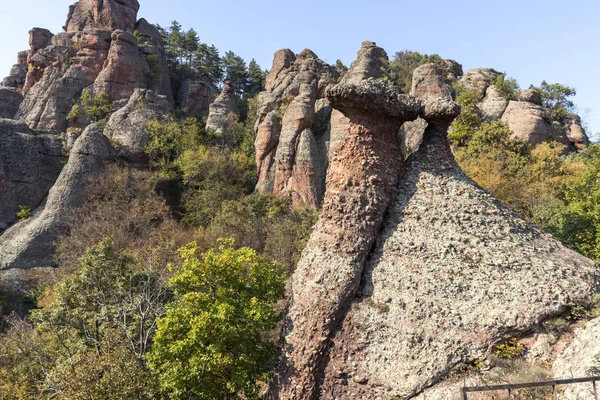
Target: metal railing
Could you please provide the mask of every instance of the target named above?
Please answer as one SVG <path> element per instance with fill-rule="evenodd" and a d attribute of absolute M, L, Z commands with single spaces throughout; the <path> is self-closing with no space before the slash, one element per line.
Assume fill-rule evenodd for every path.
<path fill-rule="evenodd" d="M 562 385 L 584 383 L 592 383 L 594 398 L 598 400 L 598 395 L 596 386 L 596 382 L 600 380 L 600 376 L 593 376 L 595 377 L 577 378 L 569 379 L 527 383 L 509 384 L 486 386 L 482 386 L 462 387 L 462 396 L 463 400 L 468 400 L 468 393 L 478 392 L 501 391 L 507 391 L 509 398 L 512 398 L 514 390 L 540 387 L 552 387 L 554 398 L 556 398 L 556 388 L 558 385 Z"/>

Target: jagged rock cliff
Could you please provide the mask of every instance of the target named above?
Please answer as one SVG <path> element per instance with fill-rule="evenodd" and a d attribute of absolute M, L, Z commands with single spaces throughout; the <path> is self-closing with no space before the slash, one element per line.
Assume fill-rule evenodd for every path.
<path fill-rule="evenodd" d="M 82 0 L 72 6 L 64 32 L 54 35 L 45 29 L 35 28 L 30 32 L 30 48 L 25 55 L 20 53 L 18 63 L 2 84 L 21 90 L 24 97 L 16 113 L 12 112 L 17 99 L 11 99 L 11 107 L 7 112 L 2 104 L 9 96 L 0 92 L 0 107 L 3 116 L 8 115 L 25 121 L 31 129 L 63 131 L 67 128 L 67 116 L 75 102 L 86 88 L 95 93 L 106 93 L 110 101 L 128 100 L 135 88 L 151 89 L 173 101 L 163 42 L 158 30 L 143 19 L 136 22 L 136 17 L 139 6 L 137 0 L 118 1 Z M 139 41 L 133 34 L 134 28 L 141 33 Z M 23 71 L 27 72 L 23 81 Z"/>
<path fill-rule="evenodd" d="M 454 160 L 446 137 L 448 127 L 460 110 L 447 98 L 448 90 L 435 67 L 428 66 L 417 74 L 412 97 L 401 96 L 372 81 L 339 85 L 327 91 L 330 103 L 350 120 L 350 129 L 329 169 L 323 212 L 292 278 L 292 297 L 287 314 L 285 340 L 277 384 L 277 397 L 284 399 L 385 398 L 408 398 L 441 379 L 455 367 L 482 357 L 498 343 L 509 337 L 527 333 L 546 319 L 561 313 L 572 299 L 587 298 L 600 291 L 600 271 L 595 264 L 519 218 L 464 175 Z M 423 145 L 403 166 L 393 133 L 402 120 L 415 119 L 419 114 L 427 123 Z"/>
<path fill-rule="evenodd" d="M 255 125 L 258 178 L 257 190 L 291 198 L 293 203 L 317 206 L 321 203 L 325 184 L 325 176 L 330 155 L 327 143 L 332 140 L 328 122 L 331 110 L 324 96 L 324 90 L 328 84 L 335 82 L 339 75 L 336 70 L 319 59 L 312 51 L 305 49 L 296 56 L 287 48 L 276 53 L 271 71 L 266 80 L 266 91 L 259 95 L 259 107 L 258 118 Z"/>

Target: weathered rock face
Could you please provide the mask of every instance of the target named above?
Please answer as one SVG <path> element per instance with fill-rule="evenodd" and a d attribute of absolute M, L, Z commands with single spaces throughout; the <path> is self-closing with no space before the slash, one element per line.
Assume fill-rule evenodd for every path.
<path fill-rule="evenodd" d="M 139 8 L 139 4 L 137 0 L 81 0 L 70 7 L 68 18 L 64 28 L 66 32 L 83 31 L 87 29 L 116 30 L 118 29 L 133 32 L 136 22 L 136 18 Z"/>
<path fill-rule="evenodd" d="M 217 88 L 213 85 L 204 81 L 188 79 L 183 82 L 176 99 L 176 102 L 179 108 L 185 112 L 185 115 L 189 117 L 200 118 L 209 111 L 209 107 L 217 96 L 218 92 Z"/>
<path fill-rule="evenodd" d="M 115 153 L 108 140 L 94 125 L 90 125 L 77 140 L 72 150 L 68 161 L 55 184 L 51 188 L 45 203 L 37 208 L 32 217 L 13 226 L 0 237 L 0 269 L 27 269 L 37 267 L 48 267 L 53 265 L 54 243 L 74 209 L 80 206 L 84 199 L 84 189 L 86 184 L 96 174 L 104 171 L 106 161 L 114 158 Z"/>
<path fill-rule="evenodd" d="M 528 90 L 523 90 L 519 91 L 518 96 L 518 97 L 520 101 L 529 102 L 539 106 L 543 105 L 542 104 L 542 100 L 540 95 L 536 90 L 532 89 L 526 89 Z"/>
<path fill-rule="evenodd" d="M 550 139 L 552 135 L 551 117 L 549 111 L 541 107 L 529 102 L 510 101 L 502 117 L 502 121 L 506 122 L 510 128 L 514 133 L 514 137 L 522 140 L 534 146 L 535 146 Z"/>
<path fill-rule="evenodd" d="M 489 87 L 492 80 L 500 74 L 498 72 L 492 69 L 486 68 L 476 68 L 468 71 L 459 81 L 464 88 L 468 90 L 473 90 L 479 93 L 482 99 L 484 97 L 487 89 Z"/>
<path fill-rule="evenodd" d="M 155 119 L 161 120 L 170 114 L 170 104 L 165 96 L 158 96 L 152 91 L 140 89 L 136 89 L 126 105 L 111 115 L 105 127 L 104 134 L 115 141 L 119 144 L 119 155 L 126 160 L 132 163 L 146 164 L 147 157 L 143 150 L 150 139 L 145 129 L 146 123 Z"/>
<path fill-rule="evenodd" d="M 600 317 L 588 322 L 586 326 L 580 328 L 575 330 L 572 342 L 561 351 L 558 355 L 552 366 L 555 379 L 570 379 L 573 377 L 578 377 L 597 376 L 600 369 L 600 348 L 599 344 L 600 332 Z M 593 387 L 591 383 L 584 384 L 566 385 L 564 393 L 559 398 L 565 400 L 594 399 Z"/>
<path fill-rule="evenodd" d="M 388 60 L 388 55 L 382 48 L 377 46 L 376 43 L 368 41 L 364 41 L 358 53 L 357 59 L 352 63 L 348 71 L 344 75 L 339 83 L 358 83 L 367 78 L 378 78 L 383 74 L 382 65 L 382 59 Z"/>
<path fill-rule="evenodd" d="M 444 78 L 442 70 L 436 64 L 430 63 L 416 68 L 413 73 L 412 85 L 411 90 L 411 94 L 419 93 L 421 99 L 426 100 L 441 98 L 448 100 L 452 100 L 452 92 L 450 87 Z"/>
<path fill-rule="evenodd" d="M 23 99 L 22 94 L 17 91 L 16 88 L 12 88 L 0 86 L 0 118 L 5 118 L 12 119 L 16 114 Z"/>
<path fill-rule="evenodd" d="M 369 251 L 376 238 L 387 204 L 390 200 L 402 161 L 402 157 L 397 138 L 398 129 L 404 121 L 415 119 L 422 111 L 421 103 L 391 90 L 379 81 L 369 80 L 356 84 L 339 84 L 327 90 L 327 97 L 333 107 L 342 112 L 349 120 L 349 130 L 331 161 L 327 178 L 327 189 L 320 221 L 315 227 L 292 281 L 292 297 L 287 316 L 286 350 L 280 371 L 279 397 L 283 399 L 308 399 L 319 398 L 321 380 L 327 355 L 326 351 L 333 331 L 358 288 L 363 266 Z"/>
<path fill-rule="evenodd" d="M 58 177 L 64 157 L 61 142 L 57 136 L 31 131 L 24 123 L 11 120 L 0 120 L 0 233 L 17 221 L 16 213 L 20 210 L 19 206 L 26 206 L 33 209 L 39 206 Z"/>
<path fill-rule="evenodd" d="M 137 0 L 82 0 L 71 7 L 65 31 L 54 36 L 45 29 L 35 28 L 30 32 L 30 50 L 24 55 L 19 55 L 19 63 L 2 83 L 22 90 L 24 98 L 16 117 L 26 122 L 31 129 L 63 131 L 67 128 L 66 117 L 84 90 L 89 88 L 93 93 L 106 93 L 111 101 L 118 107 L 131 96 L 135 88 L 150 89 L 161 95 L 165 95 L 171 103 L 173 99 L 162 37 L 156 28 L 143 19 L 136 23 L 136 16 L 139 5 Z M 135 27 L 141 33 L 140 42 L 132 33 Z"/>
<path fill-rule="evenodd" d="M 209 113 L 206 125 L 207 130 L 211 129 L 217 132 L 225 132 L 229 131 L 233 128 L 232 125 L 239 116 L 239 110 L 237 104 L 237 100 L 234 88 L 229 81 L 226 81 L 221 93 L 209 107 Z"/>
<path fill-rule="evenodd" d="M 482 114 L 484 119 L 488 121 L 493 121 L 501 119 L 508 106 L 509 101 L 507 100 L 499 94 L 495 87 L 491 86 L 486 90 L 486 94 L 483 100 L 477 105 Z"/>
<path fill-rule="evenodd" d="M 329 101 L 351 119 L 352 129 L 331 162 L 323 211 L 292 279 L 292 299 L 288 309 L 284 350 L 278 383 L 279 398 L 327 399 L 342 398 L 363 399 L 408 398 L 441 379 L 454 367 L 484 357 L 494 346 L 508 337 L 530 332 L 547 318 L 561 314 L 572 298 L 587 298 L 600 291 L 600 269 L 591 261 L 569 249 L 519 218 L 464 175 L 454 160 L 446 138 L 448 127 L 460 109 L 452 102 L 444 98 L 433 99 L 428 91 L 412 93 L 425 101 L 422 108 L 416 100 L 397 97 L 381 88 L 370 90 L 368 83 L 357 85 L 341 85 L 329 90 Z M 422 148 L 401 167 L 395 135 L 402 114 L 414 119 L 419 114 L 428 123 Z"/>
<path fill-rule="evenodd" d="M 270 192 L 280 196 L 289 196 L 295 204 L 320 205 L 324 191 L 326 170 L 328 163 L 328 144 L 330 137 L 330 126 L 329 121 L 331 109 L 324 98 L 324 91 L 327 85 L 335 81 L 339 75 L 335 69 L 322 61 L 311 51 L 307 49 L 295 56 L 288 49 L 276 52 L 273 67 L 267 78 L 266 91 L 259 95 L 260 108 L 255 126 L 258 175 L 257 191 Z"/>
<path fill-rule="evenodd" d="M 40 28 L 33 28 L 29 33 L 30 37 L 29 39 L 29 43 L 31 50 L 36 51 L 46 47 L 50 44 L 50 41 L 54 35 L 50 31 L 46 29 Z"/>
<path fill-rule="evenodd" d="M 565 120 L 563 124 L 565 134 L 568 139 L 578 150 L 582 150 L 588 147 L 590 143 L 590 141 L 585 132 L 581 124 L 581 118 L 574 114 L 570 114 Z"/>
<path fill-rule="evenodd" d="M 111 44 L 106 63 L 94 82 L 93 87 L 95 93 L 107 93 L 111 102 L 129 98 L 132 94 L 135 88 L 148 88 L 148 81 L 149 67 L 142 54 L 138 46 L 138 42 L 135 36 L 127 31 L 117 30 L 112 33 L 111 40 Z"/>

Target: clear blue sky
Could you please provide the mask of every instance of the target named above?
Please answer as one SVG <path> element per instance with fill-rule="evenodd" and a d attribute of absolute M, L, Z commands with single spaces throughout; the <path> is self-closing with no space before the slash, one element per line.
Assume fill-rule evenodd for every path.
<path fill-rule="evenodd" d="M 587 117 L 592 133 L 600 131 L 600 2 L 596 0 L 506 0 L 502 1 L 468 0 L 444 1 L 372 0 L 368 1 L 346 0 L 304 0 L 300 1 L 264 0 L 245 1 L 139 0 L 141 4 L 139 16 L 167 27 L 172 20 L 177 20 L 186 28 L 193 27 L 203 41 L 217 46 L 221 51 L 232 50 L 247 60 L 254 58 L 265 68 L 270 68 L 273 52 L 286 46 L 296 52 L 308 47 L 326 61 L 332 63 L 338 58 L 348 65 L 352 62 L 363 39 L 375 41 L 392 55 L 395 51 L 409 49 L 427 53 L 437 53 L 446 58 L 452 58 L 462 63 L 465 70 L 476 67 L 492 67 L 517 79 L 523 88 L 544 80 L 575 86 L 578 92 L 575 101 L 583 115 L 588 108 L 591 113 Z M 36 25 L 58 33 L 66 18 L 68 7 L 75 0 L 49 0 L 3 1 L 0 22 L 0 75 L 5 76 L 16 59 L 17 51 L 27 48 L 28 30 Z"/>

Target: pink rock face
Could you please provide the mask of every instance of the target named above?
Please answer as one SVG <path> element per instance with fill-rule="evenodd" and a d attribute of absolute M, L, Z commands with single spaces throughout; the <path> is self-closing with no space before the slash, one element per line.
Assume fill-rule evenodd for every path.
<path fill-rule="evenodd" d="M 282 197 L 290 198 L 293 204 L 300 204 L 318 206 L 322 199 L 325 183 L 325 172 L 328 164 L 327 145 L 329 138 L 329 117 L 331 109 L 323 98 L 323 92 L 328 83 L 335 81 L 338 75 L 334 68 L 321 61 L 312 51 L 305 49 L 296 57 L 288 50 L 280 50 L 275 55 L 273 66 L 267 80 L 267 89 L 259 95 L 260 106 L 255 126 L 256 138 L 255 142 L 258 173 L 257 191 L 273 193 Z"/>
<path fill-rule="evenodd" d="M 29 43 L 31 50 L 36 51 L 41 49 L 49 45 L 50 41 L 54 35 L 50 31 L 46 29 L 38 28 L 34 28 L 28 33 L 30 34 Z"/>
<path fill-rule="evenodd" d="M 218 95 L 218 89 L 208 82 L 193 80 L 186 80 L 181 86 L 180 90 L 177 96 L 177 104 L 185 112 L 186 116 L 200 118 L 208 112 L 210 105 Z"/>
<path fill-rule="evenodd" d="M 578 150 L 582 150 L 588 147 L 590 143 L 590 141 L 586 134 L 586 133 L 581 124 L 581 118 L 575 114 L 571 114 L 565 119 L 564 123 L 564 127 L 566 135 L 569 140 Z"/>
<path fill-rule="evenodd" d="M 136 23 L 139 4 L 137 0 L 80 0 L 70 8 L 68 18 L 64 28 L 66 32 L 74 32 L 89 29 L 114 30 L 118 29 L 133 32 Z"/>
<path fill-rule="evenodd" d="M 528 143 L 534 147 L 539 144 L 549 140 L 552 136 L 551 119 L 549 112 L 545 109 L 532 103 L 526 102 L 510 101 L 502 117 L 502 121 L 506 122 L 510 128 L 514 133 L 513 137 Z"/>
<path fill-rule="evenodd" d="M 148 79 L 149 67 L 138 46 L 137 39 L 130 33 L 120 30 L 113 32 L 111 37 L 112 41 L 104 67 L 94 82 L 93 88 L 96 93 L 107 93 L 111 102 L 112 101 L 127 99 L 133 94 L 134 89 L 139 88 L 144 89 L 148 87 Z"/>

